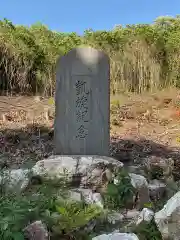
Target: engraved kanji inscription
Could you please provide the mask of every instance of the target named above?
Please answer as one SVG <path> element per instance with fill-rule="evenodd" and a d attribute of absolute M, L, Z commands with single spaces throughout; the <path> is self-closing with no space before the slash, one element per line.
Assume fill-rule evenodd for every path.
<path fill-rule="evenodd" d="M 87 109 L 88 107 L 88 98 L 87 94 L 83 94 L 82 96 L 78 96 L 76 102 L 76 108 L 81 109 Z"/>
<path fill-rule="evenodd" d="M 76 94 L 76 98 L 75 102 L 77 127 L 77 131 L 76 138 L 80 139 L 84 139 L 88 134 L 88 125 L 87 125 L 89 121 L 88 117 L 89 103 L 89 93 L 90 93 L 87 82 L 83 80 L 79 79 L 75 82 Z"/>
<path fill-rule="evenodd" d="M 88 132 L 88 131 L 85 127 L 84 125 L 79 125 L 81 126 L 77 129 L 77 133 L 76 138 L 83 139 L 87 136 Z"/>
<path fill-rule="evenodd" d="M 85 94 L 89 94 L 89 91 L 87 89 L 87 83 L 86 82 L 82 80 L 78 80 L 78 82 L 77 80 L 75 84 L 76 90 L 76 94 L 79 95 L 85 93 Z"/>
<path fill-rule="evenodd" d="M 78 81 L 77 80 L 75 84 L 76 90 L 76 94 L 79 95 L 85 92 L 85 86 L 86 82 L 79 80 Z"/>
<path fill-rule="evenodd" d="M 54 152 L 58 155 L 74 156 L 93 155 L 102 155 L 109 156 L 109 128 L 110 88 L 110 59 L 104 52 L 93 48 L 89 46 L 80 46 L 69 51 L 63 56 L 57 56 L 57 62 L 54 66 L 55 100 L 55 104 L 54 108 L 55 112 L 54 127 Z"/>
<path fill-rule="evenodd" d="M 77 122 L 83 122 L 81 121 L 88 122 L 87 116 L 88 112 L 88 110 L 86 109 L 82 111 L 81 110 L 77 110 L 76 113 L 76 118 Z"/>

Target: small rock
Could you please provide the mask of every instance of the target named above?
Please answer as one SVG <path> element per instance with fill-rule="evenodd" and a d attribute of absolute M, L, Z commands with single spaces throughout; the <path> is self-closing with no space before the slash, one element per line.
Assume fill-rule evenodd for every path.
<path fill-rule="evenodd" d="M 103 208 L 103 200 L 100 193 L 92 193 L 94 192 L 90 189 L 87 189 L 79 188 L 77 189 L 76 189 L 69 191 L 70 195 L 69 197 L 74 200 L 76 201 L 80 201 L 84 200 L 86 204 L 96 204 L 102 208 Z"/>
<path fill-rule="evenodd" d="M 165 158 L 153 156 L 146 158 L 144 165 L 147 172 L 151 174 L 151 177 L 158 179 L 160 179 L 164 177 L 168 177 L 172 175 L 172 172 L 174 168 L 174 160 L 171 158 Z"/>
<path fill-rule="evenodd" d="M 82 197 L 85 202 L 85 203 L 90 204 L 94 203 L 93 194 L 92 190 L 90 189 L 79 188 L 77 189 L 82 195 Z"/>
<path fill-rule="evenodd" d="M 119 182 L 120 181 L 116 178 L 114 178 L 113 182 L 116 186 Z"/>
<path fill-rule="evenodd" d="M 5 188 L 7 190 L 12 190 L 16 192 L 20 192 L 22 191 L 28 186 L 29 182 L 29 178 L 28 173 L 29 175 L 29 170 L 27 169 L 14 169 L 12 170 L 6 170 L 1 172 L 0 178 L 0 182 L 1 186 Z"/>
<path fill-rule="evenodd" d="M 139 170 L 139 166 L 133 165 L 132 166 L 128 166 L 128 170 L 130 173 L 134 173 L 137 174 Z"/>
<path fill-rule="evenodd" d="M 129 173 L 129 175 L 131 179 L 131 183 L 133 186 L 133 187 L 138 189 L 144 186 L 148 186 L 148 183 L 145 177 L 141 175 L 132 173 Z"/>
<path fill-rule="evenodd" d="M 104 207 L 103 202 L 103 201 L 102 197 L 100 193 L 93 193 L 93 202 L 99 206 L 99 207 L 103 208 Z"/>
<path fill-rule="evenodd" d="M 137 237 L 138 236 L 132 233 L 112 233 L 110 234 L 103 234 L 96 237 L 92 238 L 92 240 L 139 240 L 139 238 Z"/>
<path fill-rule="evenodd" d="M 133 166 L 128 166 L 128 172 L 130 173 L 139 174 L 143 176 L 145 176 L 145 173 L 141 166 L 142 165 L 131 165 Z"/>
<path fill-rule="evenodd" d="M 23 230 L 26 238 L 29 240 L 49 240 L 49 236 L 46 226 L 40 221 L 36 221 L 29 225 Z"/>
<path fill-rule="evenodd" d="M 148 183 L 145 177 L 137 174 L 131 173 L 129 173 L 129 175 L 131 179 L 131 183 L 133 187 L 137 190 L 139 201 L 139 208 L 143 208 L 145 204 L 149 202 L 149 196 Z M 118 184 L 118 179 L 114 178 L 114 184 Z M 136 196 L 134 196 L 134 201 L 136 200 Z"/>
<path fill-rule="evenodd" d="M 141 212 L 136 209 L 131 209 L 133 210 L 128 210 L 125 215 L 125 218 L 129 220 L 131 220 L 136 219 L 139 215 L 140 213 Z"/>
<path fill-rule="evenodd" d="M 142 208 L 144 207 L 144 204 L 148 203 L 150 200 L 149 196 L 148 183 L 145 177 L 137 174 L 131 173 L 129 173 L 129 175 L 131 179 L 131 183 L 134 188 L 137 189 L 138 193 L 139 201 L 139 207 Z"/>
<path fill-rule="evenodd" d="M 132 232 L 133 228 L 135 225 L 140 214 L 140 213 L 141 212 L 136 209 L 131 209 L 133 210 L 129 210 L 122 215 L 124 215 L 124 219 L 123 224 L 125 226 L 123 226 L 119 229 L 123 232 Z"/>
<path fill-rule="evenodd" d="M 150 182 L 148 186 L 150 197 L 153 200 L 158 200 L 163 199 L 161 198 L 165 195 L 166 189 L 166 185 L 162 182 L 156 179 L 155 179 L 151 181 Z"/>
<path fill-rule="evenodd" d="M 168 178 L 170 179 L 166 179 L 166 195 L 167 199 L 170 199 L 173 195 L 174 197 L 174 194 L 178 192 L 180 190 L 178 186 L 178 183 L 174 181 L 175 180 Z"/>
<path fill-rule="evenodd" d="M 176 239 L 178 240 L 180 235 L 180 191 L 179 191 L 172 197 L 171 197 L 160 211 L 155 213 L 155 221 L 158 228 L 162 235 L 163 239 Z"/>
<path fill-rule="evenodd" d="M 88 223 L 84 228 L 84 231 L 87 233 L 91 233 L 98 223 L 96 222 L 99 222 L 95 219 L 93 219 L 89 222 Z"/>
<path fill-rule="evenodd" d="M 74 201 L 78 201 L 78 202 L 83 200 L 83 197 L 81 192 L 79 191 L 71 190 L 67 193 L 69 193 L 69 197 L 68 195 L 69 199 L 72 199 Z"/>
<path fill-rule="evenodd" d="M 143 209 L 140 213 L 136 222 L 136 226 L 137 225 L 144 221 L 147 222 L 151 222 L 151 220 L 152 220 L 154 216 L 154 212 L 151 210 L 147 208 L 143 208 Z"/>
<path fill-rule="evenodd" d="M 119 222 L 122 222 L 124 218 L 123 214 L 119 213 L 115 211 L 113 211 L 108 215 L 107 219 L 110 224 L 115 224 Z"/>

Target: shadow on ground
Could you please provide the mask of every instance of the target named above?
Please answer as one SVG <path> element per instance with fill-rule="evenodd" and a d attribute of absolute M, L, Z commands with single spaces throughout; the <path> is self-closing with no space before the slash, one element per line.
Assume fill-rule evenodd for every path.
<path fill-rule="evenodd" d="M 180 148 L 171 148 L 173 147 L 163 145 L 150 140 L 148 140 L 143 137 L 139 137 L 139 139 L 138 140 L 128 139 L 124 139 L 116 137 L 112 137 L 111 140 L 111 151 L 113 156 L 117 159 L 123 162 L 138 162 L 149 156 L 153 156 L 165 158 L 172 158 L 175 162 L 179 160 L 180 160 Z"/>
<path fill-rule="evenodd" d="M 5 129 L 0 131 L 0 164 L 1 168 L 6 167 L 11 168 L 15 168 L 25 166 L 32 166 L 37 161 L 48 157 L 53 154 L 53 133 L 50 128 L 38 125 L 27 125 L 26 128 L 18 129 Z M 111 141 L 110 150 L 111 155 L 120 161 L 127 163 L 142 162 L 146 157 L 153 156 L 165 158 L 172 158 L 175 162 L 176 167 L 180 166 L 180 149 L 172 149 L 171 147 L 165 146 L 143 138 L 139 138 L 138 140 L 127 140 L 117 137 L 111 137 Z"/>
<path fill-rule="evenodd" d="M 1 168 L 5 167 L 12 168 L 17 168 L 21 166 L 30 167 L 36 162 L 41 159 L 49 157 L 53 152 L 53 136 L 50 128 L 38 125 L 30 124 L 24 128 L 18 129 L 4 129 L 0 131 L 0 162 Z"/>
<path fill-rule="evenodd" d="M 111 140 L 111 147 L 110 145 L 111 151 L 111 155 L 118 160 L 124 162 L 125 166 L 132 165 L 137 165 L 142 164 L 147 160 L 152 157 L 158 163 L 160 159 L 167 159 L 171 158 L 174 162 L 174 165 L 173 174 L 176 180 L 180 180 L 180 148 L 171 148 L 173 147 L 163 145 L 150 140 L 148 140 L 143 137 L 141 137 L 137 140 L 127 139 L 123 139 L 116 137 L 112 137 Z"/>

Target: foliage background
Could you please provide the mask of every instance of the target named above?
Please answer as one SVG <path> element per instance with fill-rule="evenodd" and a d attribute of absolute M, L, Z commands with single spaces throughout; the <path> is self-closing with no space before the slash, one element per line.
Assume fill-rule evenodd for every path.
<path fill-rule="evenodd" d="M 172 86 L 175 87 L 180 87 L 180 16 L 174 17 L 159 17 L 151 24 L 147 24 L 127 25 L 126 27 L 118 26 L 110 31 L 94 31 L 90 29 L 85 31 L 82 37 L 73 32 L 69 34 L 51 31 L 44 25 L 38 23 L 29 27 L 15 25 L 10 21 L 4 18 L 0 23 L 0 88 L 1 94 L 12 94 L 16 93 L 27 94 L 37 94 L 52 96 L 54 92 L 55 84 L 55 64 L 58 56 L 63 55 L 73 48 L 83 44 L 87 44 L 96 48 L 101 49 L 109 55 L 111 62 L 111 92 L 116 93 L 124 91 L 138 92 L 151 91 Z"/>

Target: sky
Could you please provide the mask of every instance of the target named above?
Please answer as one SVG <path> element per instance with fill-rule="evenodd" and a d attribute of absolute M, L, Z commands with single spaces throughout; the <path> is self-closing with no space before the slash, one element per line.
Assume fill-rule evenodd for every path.
<path fill-rule="evenodd" d="M 6 18 L 15 24 L 26 25 L 28 26 L 36 22 L 40 22 L 48 26 L 52 30 L 63 32 L 76 32 L 81 35 L 85 30 L 90 28 L 94 30 L 111 30 L 115 25 L 122 24 L 120 25 L 146 23 L 151 23 L 159 16 L 174 16 L 180 13 L 180 0 L 1 0 L 0 7 L 0 19 Z"/>

